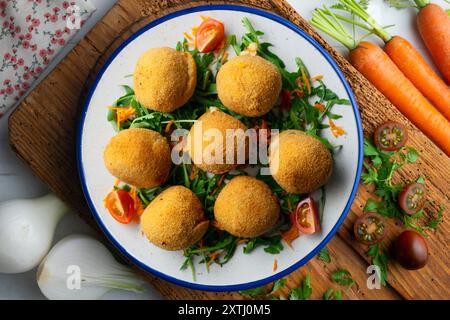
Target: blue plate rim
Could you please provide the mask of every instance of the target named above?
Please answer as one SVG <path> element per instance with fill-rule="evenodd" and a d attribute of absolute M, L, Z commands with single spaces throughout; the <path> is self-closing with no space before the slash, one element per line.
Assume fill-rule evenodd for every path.
<path fill-rule="evenodd" d="M 304 31 L 291 22 L 275 14 L 259 9 L 237 5 L 205 5 L 179 10 L 159 18 L 151 22 L 133 34 L 120 45 L 107 60 L 95 79 L 90 89 L 81 112 L 77 134 L 77 153 L 76 158 L 79 175 L 83 192 L 89 207 L 97 223 L 104 234 L 123 255 L 133 263 L 143 270 L 171 283 L 191 289 L 217 292 L 245 290 L 264 285 L 277 280 L 289 274 L 305 264 L 312 258 L 332 239 L 347 216 L 357 192 L 362 170 L 363 154 L 363 132 L 361 119 L 357 103 L 353 93 L 344 75 L 338 65 L 325 49 L 320 44 Z M 115 58 L 127 45 L 143 33 L 156 26 L 171 19 L 188 14 L 209 10 L 220 10 L 237 11 L 249 13 L 261 16 L 277 22 L 293 31 L 313 45 L 326 59 L 330 64 L 339 77 L 346 90 L 351 102 L 354 113 L 357 126 L 358 136 L 358 162 L 356 175 L 350 196 L 344 209 L 338 221 L 328 234 L 317 247 L 302 259 L 288 268 L 269 277 L 259 280 L 241 284 L 231 285 L 208 285 L 198 284 L 178 279 L 160 272 L 146 265 L 131 255 L 113 236 L 102 222 L 98 213 L 89 194 L 86 182 L 82 159 L 82 135 L 87 111 L 93 94 L 104 73 Z"/>

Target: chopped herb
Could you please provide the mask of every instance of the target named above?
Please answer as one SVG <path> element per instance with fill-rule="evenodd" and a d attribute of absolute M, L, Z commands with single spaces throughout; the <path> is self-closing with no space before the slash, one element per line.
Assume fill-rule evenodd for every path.
<path fill-rule="evenodd" d="M 284 287 L 285 287 L 287 280 L 285 278 L 281 278 L 283 279 L 280 279 L 276 281 L 275 282 L 273 287 L 270 293 L 271 294 L 275 293 L 278 290 Z"/>
<path fill-rule="evenodd" d="M 355 284 L 356 284 L 351 275 L 349 271 L 341 268 L 333 272 L 331 276 L 331 279 L 335 282 L 343 286 L 352 286 Z"/>
<path fill-rule="evenodd" d="M 336 290 L 329 288 L 324 294 L 323 296 L 323 300 L 342 300 L 342 291 L 338 289 Z"/>
<path fill-rule="evenodd" d="M 406 146 L 395 152 L 388 152 L 382 151 L 375 147 L 367 138 L 364 142 L 364 155 L 369 159 L 364 164 L 365 172 L 363 172 L 361 177 L 364 184 L 371 184 L 375 185 L 375 193 L 380 199 L 379 201 L 369 198 L 364 208 L 364 212 L 375 212 L 386 217 L 400 220 L 407 228 L 413 229 L 426 236 L 425 231 L 435 229 L 438 225 L 440 220 L 438 216 L 442 214 L 443 209 L 437 213 L 437 218 L 430 221 L 428 225 L 420 225 L 417 221 L 426 215 L 424 209 L 412 216 L 405 213 L 398 204 L 398 200 L 399 194 L 405 186 L 401 183 L 393 183 L 393 178 L 396 171 L 405 165 L 417 162 L 420 154 L 412 147 Z M 415 182 L 421 183 L 425 183 L 424 177 L 418 177 Z"/>
<path fill-rule="evenodd" d="M 289 300 L 307 300 L 311 297 L 312 291 L 311 283 L 311 279 L 310 275 L 307 275 L 302 282 L 300 286 L 300 287 L 292 289 L 289 295 Z"/>
<path fill-rule="evenodd" d="M 388 263 L 389 257 L 386 250 L 382 248 L 381 248 L 380 244 L 376 244 L 369 246 L 369 248 L 367 252 L 366 251 L 367 256 L 371 258 L 373 264 L 379 267 L 380 271 L 379 278 L 380 276 L 380 283 L 384 286 L 386 286 L 388 275 Z"/>
<path fill-rule="evenodd" d="M 251 297 L 263 296 L 267 295 L 267 290 L 265 286 L 260 286 L 262 287 L 258 287 L 250 289 L 243 290 L 239 291 L 240 294 Z"/>
<path fill-rule="evenodd" d="M 328 249 L 325 245 L 319 252 L 318 255 L 318 259 L 327 263 L 330 263 L 331 261 L 331 259 L 330 254 Z"/>

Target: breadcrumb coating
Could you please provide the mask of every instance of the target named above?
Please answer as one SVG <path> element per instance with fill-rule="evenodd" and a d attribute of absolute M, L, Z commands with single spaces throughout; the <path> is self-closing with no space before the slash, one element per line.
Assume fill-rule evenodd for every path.
<path fill-rule="evenodd" d="M 248 148 L 248 140 L 242 135 L 234 139 L 234 148 L 227 148 L 227 129 L 233 130 L 237 130 L 241 129 L 243 134 L 248 129 L 241 121 L 215 108 L 210 108 L 210 110 L 201 116 L 191 129 L 188 136 L 188 143 L 186 148 L 194 164 L 201 169 L 205 171 L 217 174 L 225 173 L 236 168 L 238 164 L 237 153 L 238 148 L 241 148 L 243 155 L 247 160 Z M 221 159 L 223 163 L 218 163 L 214 161 L 216 148 L 222 151 L 222 155 Z M 214 131 L 208 131 L 215 128 L 223 139 L 216 139 Z M 227 152 L 229 154 L 228 159 L 233 159 L 232 163 L 226 163 Z M 214 135 L 210 137 L 207 133 Z"/>
<path fill-rule="evenodd" d="M 174 251 L 184 249 L 199 241 L 203 237 L 209 226 L 209 222 L 205 217 L 202 205 L 197 196 L 190 190 L 183 186 L 172 186 L 160 193 L 147 207 L 141 217 L 141 229 L 150 242 L 163 249 Z"/>
<path fill-rule="evenodd" d="M 271 174 L 276 181 L 285 191 L 298 194 L 309 193 L 326 184 L 332 174 L 333 162 L 331 154 L 324 144 L 317 139 L 301 131 L 295 130 L 288 130 L 283 132 L 271 142 L 269 153 L 269 159 Z"/>
<path fill-rule="evenodd" d="M 134 89 L 137 100 L 144 106 L 149 109 L 164 112 L 172 112 L 187 103 L 192 96 L 196 86 L 197 77 L 196 64 L 191 54 L 186 52 L 180 52 L 172 48 L 164 47 L 150 49 L 140 57 L 135 68 L 134 75 Z"/>
<path fill-rule="evenodd" d="M 169 174 L 171 167 L 171 161 L 169 144 L 165 138 L 157 132 L 148 129 L 136 128 L 131 128 L 120 132 L 115 136 L 111 138 L 104 151 L 104 162 L 106 167 L 110 173 L 121 181 L 139 188 L 151 188 L 163 184 L 166 180 Z"/>
<path fill-rule="evenodd" d="M 250 176 L 236 176 L 221 191 L 215 203 L 214 212 L 218 227 L 238 237 L 251 238 L 262 235 L 275 225 L 279 218 L 280 208 L 278 200 L 272 192 L 269 186 L 262 181 Z"/>
<path fill-rule="evenodd" d="M 229 109 L 239 114 L 250 117 L 256 117 L 261 116 L 269 112 L 276 103 L 279 97 L 282 87 L 282 78 L 277 68 L 270 62 L 258 56 L 237 56 L 224 64 L 217 74 L 217 89 L 219 98 L 224 105 Z"/>

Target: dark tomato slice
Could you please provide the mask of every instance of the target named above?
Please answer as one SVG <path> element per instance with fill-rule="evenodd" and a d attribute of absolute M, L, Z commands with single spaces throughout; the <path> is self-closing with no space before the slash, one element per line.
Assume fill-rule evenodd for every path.
<path fill-rule="evenodd" d="M 399 196 L 399 205 L 405 213 L 409 215 L 413 215 L 420 211 L 425 205 L 426 199 L 426 194 L 425 185 L 418 183 L 414 183 L 408 185 L 404 187 Z"/>
<path fill-rule="evenodd" d="M 354 233 L 357 240 L 365 244 L 369 245 L 377 243 L 383 240 L 385 233 L 385 227 L 383 219 L 378 214 L 374 213 L 365 213 L 357 219 L 354 225 Z"/>
<path fill-rule="evenodd" d="M 402 233 L 397 239 L 395 243 L 395 255 L 398 262 L 406 269 L 410 270 L 414 270 L 419 269 L 425 266 L 428 260 L 428 248 L 425 239 L 420 234 L 416 232 L 411 230 L 407 230 Z"/>
<path fill-rule="evenodd" d="M 408 135 L 407 131 L 404 125 L 394 122 L 387 122 L 382 125 L 376 129 L 374 137 L 375 144 L 380 150 L 387 151 L 397 151 L 405 145 Z"/>
<path fill-rule="evenodd" d="M 129 224 L 133 219 L 136 212 L 135 208 L 134 201 L 128 192 L 122 189 L 118 189 L 113 191 L 109 193 L 105 199 L 105 206 L 108 210 L 114 219 L 121 223 L 125 224 Z"/>
<path fill-rule="evenodd" d="M 318 211 L 315 204 L 314 200 L 310 197 L 309 197 L 298 203 L 293 219 L 295 223 L 301 234 L 312 234 L 320 231 L 320 221 Z"/>
<path fill-rule="evenodd" d="M 224 38 L 224 27 L 223 23 L 214 19 L 208 19 L 204 21 L 198 28 L 195 41 L 196 47 L 200 52 L 205 53 L 210 52 L 214 50 L 223 42 Z"/>

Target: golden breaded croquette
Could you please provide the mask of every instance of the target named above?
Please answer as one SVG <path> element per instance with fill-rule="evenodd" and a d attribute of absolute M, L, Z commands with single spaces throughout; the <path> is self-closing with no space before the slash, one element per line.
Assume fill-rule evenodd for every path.
<path fill-rule="evenodd" d="M 244 135 L 247 129 L 245 125 L 237 119 L 215 108 L 210 108 L 209 111 L 202 115 L 191 128 L 187 139 L 188 143 L 184 151 L 188 151 L 193 162 L 196 166 L 205 171 L 217 174 L 225 173 L 237 167 L 238 163 L 238 147 L 243 157 L 244 163 L 247 158 L 248 150 L 248 140 Z M 227 130 L 240 130 L 240 135 L 238 131 L 232 131 L 238 133 L 235 138 L 230 137 L 227 140 Z M 227 148 L 227 141 L 232 141 L 234 147 Z M 222 158 L 214 152 L 216 149 L 222 151 Z M 228 153 L 228 159 L 232 160 L 230 164 L 226 162 Z M 221 160 L 215 162 L 215 155 Z M 218 132 L 220 136 L 214 136 Z"/>
<path fill-rule="evenodd" d="M 269 112 L 276 103 L 279 97 L 282 87 L 282 79 L 279 71 L 272 63 L 258 56 L 237 56 L 226 63 L 222 66 L 217 75 L 217 89 L 219 98 L 224 105 L 229 109 L 239 114 L 250 117 L 254 117 L 261 116 Z"/>
<path fill-rule="evenodd" d="M 262 181 L 250 176 L 236 176 L 221 191 L 215 203 L 214 210 L 214 215 L 217 222 L 218 228 L 222 229 L 237 237 L 251 238 L 259 236 L 265 233 L 276 224 L 279 218 L 280 208 L 278 201 L 268 185 Z"/>
<path fill-rule="evenodd" d="M 115 136 L 111 138 L 104 151 L 104 162 L 106 167 L 110 173 L 121 181 L 139 188 L 151 188 L 163 184 L 166 180 L 169 174 L 171 167 L 170 147 L 166 139 L 157 132 L 148 129 L 136 128 L 131 128 L 120 132 Z"/>
<path fill-rule="evenodd" d="M 134 75 L 134 89 L 137 100 L 144 106 L 149 109 L 164 112 L 172 112 L 187 103 L 192 96 L 196 86 L 197 77 L 196 64 L 191 54 L 186 52 L 180 52 L 172 48 L 164 47 L 150 49 L 140 57 L 135 68 Z"/>
<path fill-rule="evenodd" d="M 208 229 L 209 223 L 204 214 L 203 208 L 201 203 L 197 196 L 190 190 L 183 186 L 172 186 L 160 193 L 147 207 L 141 217 L 141 227 L 143 232 L 150 242 L 163 249 L 174 251 L 184 249 L 194 244 L 200 240 Z"/>
<path fill-rule="evenodd" d="M 333 164 L 332 155 L 322 142 L 315 138 L 299 130 L 287 130 L 280 133 L 272 142 L 269 149 L 269 161 L 271 174 L 277 183 L 287 192 L 299 194 L 311 192 L 326 184 L 332 173 Z"/>

